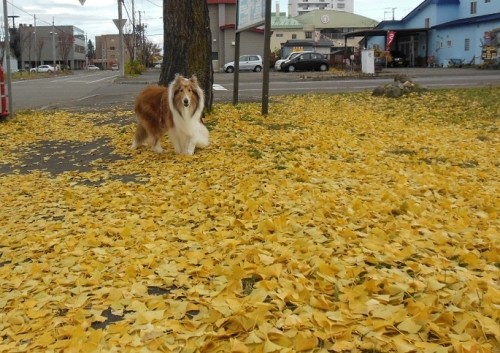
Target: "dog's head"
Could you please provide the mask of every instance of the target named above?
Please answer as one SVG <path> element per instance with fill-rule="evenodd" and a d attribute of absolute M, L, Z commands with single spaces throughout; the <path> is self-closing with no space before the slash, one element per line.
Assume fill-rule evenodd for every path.
<path fill-rule="evenodd" d="M 196 110 L 202 99 L 203 92 L 199 86 L 197 77 L 194 75 L 188 79 L 181 75 L 176 75 L 175 80 L 170 84 L 172 85 L 173 101 L 174 104 L 179 111 L 182 109 L 187 109 L 193 112 Z"/>

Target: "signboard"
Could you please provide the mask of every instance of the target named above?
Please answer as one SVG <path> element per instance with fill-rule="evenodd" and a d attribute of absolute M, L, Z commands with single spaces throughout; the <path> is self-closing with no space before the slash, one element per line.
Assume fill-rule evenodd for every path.
<path fill-rule="evenodd" d="M 482 49 L 482 59 L 485 60 L 495 60 L 497 56 L 497 48 L 492 46 L 484 46 Z"/>
<path fill-rule="evenodd" d="M 265 0 L 238 0 L 237 9 L 237 32 L 256 27 L 263 25 L 265 20 Z"/>

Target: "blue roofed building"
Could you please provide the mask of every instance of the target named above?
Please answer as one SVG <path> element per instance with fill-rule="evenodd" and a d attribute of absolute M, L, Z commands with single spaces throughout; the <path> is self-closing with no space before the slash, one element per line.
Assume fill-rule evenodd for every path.
<path fill-rule="evenodd" d="M 400 21 L 382 21 L 372 30 L 350 32 L 346 37 L 365 36 L 361 46 L 379 51 L 396 52 L 405 56 L 410 66 L 436 66 L 445 67 L 472 64 L 478 65 L 487 62 L 499 62 L 500 30 L 500 0 L 425 0 Z"/>

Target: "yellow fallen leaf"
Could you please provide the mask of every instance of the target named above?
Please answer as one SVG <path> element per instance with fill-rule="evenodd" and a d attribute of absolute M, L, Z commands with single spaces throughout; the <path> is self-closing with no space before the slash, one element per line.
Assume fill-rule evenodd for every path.
<path fill-rule="evenodd" d="M 231 338 L 230 341 L 230 352 L 233 353 L 247 353 L 250 351 L 249 350 L 245 344 L 237 339 L 233 338 Z"/>
<path fill-rule="evenodd" d="M 417 324 L 413 319 L 410 318 L 405 320 L 396 326 L 401 331 L 414 334 L 419 332 L 421 330 L 422 326 Z"/>
<path fill-rule="evenodd" d="M 318 341 L 316 337 L 310 332 L 306 331 L 300 331 L 295 338 L 295 351 L 300 352 L 304 351 L 311 350 L 317 347 Z"/>

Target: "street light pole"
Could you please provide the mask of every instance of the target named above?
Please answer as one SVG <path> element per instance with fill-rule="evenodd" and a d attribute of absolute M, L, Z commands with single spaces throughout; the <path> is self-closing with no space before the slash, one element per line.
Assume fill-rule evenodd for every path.
<path fill-rule="evenodd" d="M 52 37 L 52 45 L 53 63 L 54 71 L 56 68 L 56 59 L 55 42 L 55 34 L 56 36 L 54 24 L 54 19 L 53 17 L 52 29 L 52 33 L 51 31 Z"/>

